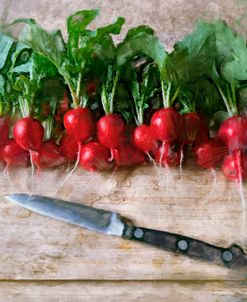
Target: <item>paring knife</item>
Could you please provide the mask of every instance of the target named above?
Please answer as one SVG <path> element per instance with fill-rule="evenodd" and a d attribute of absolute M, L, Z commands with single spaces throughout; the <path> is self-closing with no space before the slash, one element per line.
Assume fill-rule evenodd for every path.
<path fill-rule="evenodd" d="M 150 229 L 134 226 L 130 221 L 125 218 L 120 216 L 118 213 L 95 208 L 76 203 L 36 195 L 18 194 L 12 194 L 4 196 L 9 200 L 14 202 L 29 210 L 60 220 L 94 231 L 106 234 L 118 236 L 127 239 L 146 243 L 159 248 L 194 258 L 211 262 L 231 268 L 243 268 L 247 267 L 247 256 L 242 248 L 238 245 L 234 244 L 227 248 L 216 246 L 205 242 L 181 235 L 157 230 Z"/>

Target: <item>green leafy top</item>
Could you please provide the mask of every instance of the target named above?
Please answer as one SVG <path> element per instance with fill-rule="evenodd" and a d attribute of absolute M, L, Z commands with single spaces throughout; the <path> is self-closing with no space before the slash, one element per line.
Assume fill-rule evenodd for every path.
<path fill-rule="evenodd" d="M 99 13 L 99 9 L 78 11 L 67 18 L 67 25 L 68 41 L 64 40 L 60 30 L 48 31 L 37 24 L 35 20 L 22 18 L 14 21 L 8 29 L 17 24 L 23 27 L 17 39 L 4 32 L 0 33 L 0 114 L 9 113 L 13 114 L 20 109 L 24 115 L 33 114 L 39 116 L 43 102 L 48 102 L 51 108 L 50 119 L 53 115 L 64 92 L 68 90 L 74 107 L 81 106 L 94 106 L 102 115 L 102 108 L 107 114 L 116 111 L 122 113 L 127 120 L 135 120 L 137 124 L 143 123 L 145 110 L 152 107 L 152 98 L 157 96 L 159 105 L 163 101 L 163 107 L 174 106 L 175 100 L 181 112 L 198 111 L 209 117 L 215 116 L 215 113 L 227 110 L 229 115 L 235 115 L 247 105 L 244 95 L 247 85 L 247 49 L 245 39 L 234 31 L 223 21 L 199 22 L 194 32 L 175 44 L 173 52 L 169 54 L 151 27 L 143 25 L 130 29 L 121 43 L 116 46 L 112 36 L 120 33 L 125 20 L 121 16 L 114 22 L 91 30 L 89 26 Z M 90 81 L 98 84 L 93 94 L 88 93 L 87 86 Z M 55 85 L 54 93 L 45 91 L 51 85 Z M 138 60 L 142 61 L 141 65 L 137 67 Z"/>
<path fill-rule="evenodd" d="M 112 51 L 114 56 L 114 45 L 110 36 L 110 34 L 119 33 L 125 19 L 119 18 L 115 23 L 98 29 L 94 31 L 85 30 L 86 28 L 91 21 L 98 15 L 98 10 L 78 11 L 67 19 L 68 43 L 65 43 L 59 30 L 49 32 L 40 27 L 33 19 L 17 19 L 11 24 L 24 23 L 25 25 L 21 33 L 18 38 L 22 43 L 31 48 L 40 55 L 44 57 L 48 60 L 55 66 L 69 88 L 73 100 L 74 106 L 78 106 L 80 102 L 81 85 L 82 77 L 88 72 L 87 68 L 87 64 L 94 60 L 94 54 L 104 60 L 107 55 Z"/>

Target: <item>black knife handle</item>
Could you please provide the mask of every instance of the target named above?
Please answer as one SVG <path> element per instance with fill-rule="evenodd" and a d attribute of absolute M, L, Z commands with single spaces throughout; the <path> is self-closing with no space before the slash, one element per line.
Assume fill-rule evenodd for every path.
<path fill-rule="evenodd" d="M 207 261 L 211 262 L 231 268 L 239 268 L 247 266 L 247 258 L 245 253 L 243 249 L 237 245 L 234 244 L 228 248 L 224 248 L 220 247 L 195 239 L 177 234 L 161 231 L 139 227 L 134 226 L 126 223 L 123 238 L 138 241 L 152 245 L 165 250 L 185 255 L 190 257 Z"/>

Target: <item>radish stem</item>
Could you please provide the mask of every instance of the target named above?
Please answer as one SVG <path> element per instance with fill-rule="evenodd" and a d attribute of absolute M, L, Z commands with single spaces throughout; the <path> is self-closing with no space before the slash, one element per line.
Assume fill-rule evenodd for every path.
<path fill-rule="evenodd" d="M 174 105 L 173 104 L 177 97 L 180 91 L 180 87 L 178 87 L 173 96 L 170 102 L 170 105 Z"/>
<path fill-rule="evenodd" d="M 119 71 L 117 71 L 116 74 L 113 85 L 112 91 L 110 97 L 110 112 L 108 113 L 113 113 L 113 108 L 114 98 L 116 90 L 117 85 L 119 78 Z"/>
<path fill-rule="evenodd" d="M 80 97 L 80 93 L 81 85 L 82 73 L 79 73 L 77 84 L 76 95 L 79 101 Z"/>

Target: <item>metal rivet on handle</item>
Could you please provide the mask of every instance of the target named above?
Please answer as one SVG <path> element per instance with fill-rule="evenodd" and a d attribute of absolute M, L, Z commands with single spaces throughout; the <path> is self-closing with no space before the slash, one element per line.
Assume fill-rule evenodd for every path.
<path fill-rule="evenodd" d="M 142 238 L 144 233 L 142 229 L 138 228 L 134 231 L 134 236 L 139 239 L 140 238 Z"/>
<path fill-rule="evenodd" d="M 224 251 L 222 255 L 224 261 L 228 262 L 232 261 L 233 257 L 233 254 L 229 251 Z"/>
<path fill-rule="evenodd" d="M 188 242 L 185 240 L 183 239 L 177 242 L 179 243 L 177 244 L 179 249 L 182 251 L 186 251 L 188 248 Z"/>

